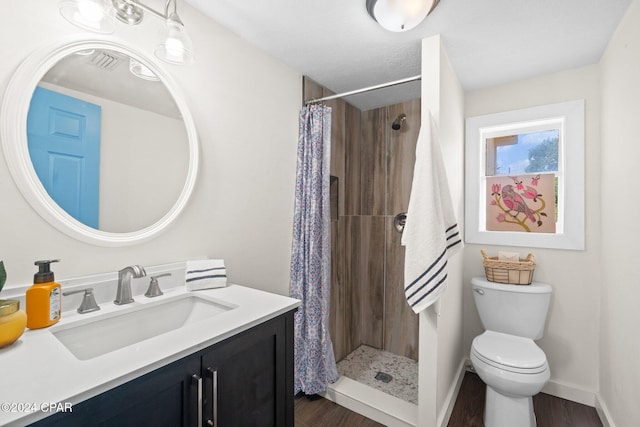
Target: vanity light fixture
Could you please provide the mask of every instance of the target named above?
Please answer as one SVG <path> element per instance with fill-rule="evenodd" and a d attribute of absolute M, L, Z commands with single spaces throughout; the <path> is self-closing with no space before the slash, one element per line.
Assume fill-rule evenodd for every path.
<path fill-rule="evenodd" d="M 402 32 L 410 30 L 420 24 L 435 7 L 440 0 L 366 0 L 366 7 L 369 15 L 385 29 L 394 32 Z"/>
<path fill-rule="evenodd" d="M 64 18 L 73 24 L 81 28 L 98 33 L 109 34 L 115 30 L 114 18 L 123 23 L 130 25 L 135 25 L 141 22 L 145 11 L 165 21 L 165 26 L 161 41 L 155 49 L 155 55 L 162 60 L 174 64 L 189 64 L 193 59 L 192 43 L 177 12 L 177 0 L 167 0 L 163 12 L 158 11 L 142 3 L 138 0 L 63 0 L 60 4 L 60 12 Z"/>
<path fill-rule="evenodd" d="M 115 28 L 113 20 L 107 11 L 105 0 L 64 0 L 60 2 L 59 9 L 62 16 L 71 23 L 83 29 L 102 34 L 109 34 L 114 32 Z"/>

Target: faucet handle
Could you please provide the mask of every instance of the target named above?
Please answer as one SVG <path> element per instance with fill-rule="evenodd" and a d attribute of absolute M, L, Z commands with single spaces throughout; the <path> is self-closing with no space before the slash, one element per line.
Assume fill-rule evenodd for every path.
<path fill-rule="evenodd" d="M 83 314 L 95 311 L 100 310 L 100 308 L 96 302 L 93 292 L 93 288 L 84 288 L 79 290 L 67 291 L 63 292 L 63 295 L 66 296 L 84 292 L 84 295 L 81 303 L 77 310 L 78 313 Z"/>
<path fill-rule="evenodd" d="M 165 277 L 173 275 L 170 273 L 164 273 L 162 274 L 150 277 L 150 283 L 148 288 L 145 294 L 145 296 L 150 298 L 159 296 L 164 294 L 163 293 L 159 286 L 157 279 L 161 277 Z"/>

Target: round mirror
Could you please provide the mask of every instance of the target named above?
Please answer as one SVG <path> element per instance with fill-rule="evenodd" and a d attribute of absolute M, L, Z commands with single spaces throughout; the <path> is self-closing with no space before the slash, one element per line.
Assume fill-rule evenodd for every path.
<path fill-rule="evenodd" d="M 40 215 L 60 230 L 82 241 L 109 246 L 132 244 L 153 238 L 170 224 L 185 206 L 194 186 L 198 162 L 198 146 L 194 123 L 185 102 L 171 76 L 140 52 L 110 40 L 67 39 L 36 51 L 21 64 L 8 85 L 3 101 L 0 124 L 3 147 L 12 176 L 24 196 Z"/>

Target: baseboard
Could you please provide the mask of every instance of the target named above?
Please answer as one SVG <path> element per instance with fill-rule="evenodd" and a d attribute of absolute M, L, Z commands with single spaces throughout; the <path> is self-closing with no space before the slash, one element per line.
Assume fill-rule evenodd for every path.
<path fill-rule="evenodd" d="M 575 402 L 583 404 L 588 406 L 595 407 L 596 401 L 596 393 L 593 391 L 584 389 L 572 384 L 563 383 L 558 381 L 550 380 L 545 385 L 542 391 L 544 393 Z"/>
<path fill-rule="evenodd" d="M 460 363 L 458 370 L 457 380 L 452 385 L 448 393 L 445 401 L 443 405 L 444 410 L 439 411 L 440 413 L 437 424 L 440 427 L 445 427 L 447 426 L 453 411 L 457 397 L 459 393 L 466 370 L 466 366 L 471 362 L 463 358 Z"/>
<path fill-rule="evenodd" d="M 407 402 L 355 381 L 349 378 L 342 376 L 334 383 L 329 385 L 328 390 L 320 394 L 325 398 L 375 421 L 390 427 L 416 427 L 417 423 L 418 411 L 417 405 Z"/>
<path fill-rule="evenodd" d="M 609 411 L 606 405 L 602 399 L 599 393 L 596 393 L 595 400 L 595 408 L 601 421 L 602 421 L 604 427 L 616 427 L 613 421 Z"/>

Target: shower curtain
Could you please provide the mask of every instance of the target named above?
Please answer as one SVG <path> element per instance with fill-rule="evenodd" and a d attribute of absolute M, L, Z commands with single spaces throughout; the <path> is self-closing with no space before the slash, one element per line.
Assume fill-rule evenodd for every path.
<path fill-rule="evenodd" d="M 330 150 L 331 108 L 321 105 L 312 105 L 303 107 L 300 113 L 295 203 L 292 250 L 290 295 L 303 301 L 294 318 L 294 372 L 295 376 L 294 393 L 303 392 L 309 396 L 326 390 L 327 384 L 337 380 L 338 376 L 332 344 L 329 333 L 329 313 L 331 272 L 330 207 L 329 185 L 330 179 Z"/>

